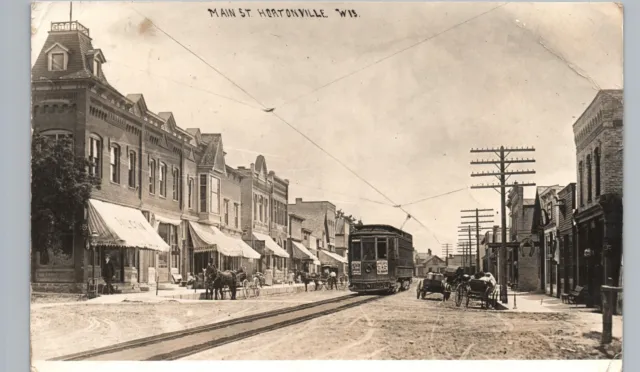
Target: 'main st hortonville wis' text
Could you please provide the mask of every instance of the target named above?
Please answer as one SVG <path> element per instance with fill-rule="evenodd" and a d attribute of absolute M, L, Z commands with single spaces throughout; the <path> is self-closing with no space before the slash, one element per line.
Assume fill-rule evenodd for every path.
<path fill-rule="evenodd" d="M 252 9 L 240 8 L 236 9 L 228 8 L 215 8 L 213 9 L 207 9 L 211 17 L 220 18 L 249 18 L 253 17 L 268 18 L 329 18 L 328 14 L 332 14 L 322 9 Z M 335 13 L 342 18 L 358 18 L 359 16 L 355 10 L 334 9 Z"/>

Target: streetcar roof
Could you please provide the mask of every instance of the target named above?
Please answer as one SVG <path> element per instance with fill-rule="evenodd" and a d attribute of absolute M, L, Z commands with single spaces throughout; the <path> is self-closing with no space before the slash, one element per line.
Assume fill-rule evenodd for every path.
<path fill-rule="evenodd" d="M 400 235 L 408 239 L 412 240 L 412 235 L 391 225 L 377 224 L 369 224 L 371 225 L 354 226 L 354 230 L 351 233 L 351 235 L 362 234 L 369 234 L 373 233 L 377 234 L 384 233 L 388 233 Z"/>

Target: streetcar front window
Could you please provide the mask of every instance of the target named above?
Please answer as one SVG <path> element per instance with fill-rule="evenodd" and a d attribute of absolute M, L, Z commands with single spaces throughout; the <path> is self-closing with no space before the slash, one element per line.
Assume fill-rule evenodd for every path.
<path fill-rule="evenodd" d="M 384 260 L 388 259 L 387 244 L 387 239 L 382 238 L 378 238 L 377 241 L 377 258 L 380 260 Z"/>
<path fill-rule="evenodd" d="M 376 253 L 375 240 L 373 239 L 363 239 L 362 244 L 362 248 L 363 260 L 376 260 Z"/>
<path fill-rule="evenodd" d="M 352 261 L 361 261 L 362 257 L 361 242 L 360 244 L 360 241 L 355 242 L 355 241 L 351 243 L 350 253 L 351 252 Z"/>

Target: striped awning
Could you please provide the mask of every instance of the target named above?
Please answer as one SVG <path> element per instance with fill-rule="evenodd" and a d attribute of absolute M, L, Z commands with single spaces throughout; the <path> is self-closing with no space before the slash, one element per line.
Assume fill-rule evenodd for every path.
<path fill-rule="evenodd" d="M 228 238 L 232 241 L 238 246 L 242 253 L 242 257 L 252 259 L 258 259 L 262 256 L 261 255 L 253 249 L 246 243 L 242 240 L 242 239 L 227 235 Z"/>
<path fill-rule="evenodd" d="M 156 251 L 167 252 L 171 250 L 169 245 L 163 240 L 157 232 L 146 219 L 140 210 L 101 201 L 100 200 L 90 199 L 88 205 L 88 223 L 90 232 L 99 234 L 94 243 L 103 246 L 115 246 L 147 249 Z"/>
<path fill-rule="evenodd" d="M 289 258 L 290 256 L 287 251 L 280 247 L 270 236 L 263 234 L 254 232 L 253 234 L 256 239 L 260 240 L 265 242 L 265 247 L 275 255 L 281 257 L 285 258 Z"/>
<path fill-rule="evenodd" d="M 323 262 L 332 261 L 336 261 L 343 264 L 349 263 L 348 262 L 347 258 L 341 256 L 336 253 L 324 250 L 319 250 L 320 256 L 320 260 Z"/>
<path fill-rule="evenodd" d="M 292 244 L 294 248 L 293 253 L 294 258 L 297 258 L 303 260 L 312 260 L 315 265 L 319 265 L 321 264 L 317 257 L 312 253 L 301 243 L 292 240 Z"/>
<path fill-rule="evenodd" d="M 222 233 L 220 230 L 213 226 L 201 224 L 197 222 L 189 221 L 189 227 L 194 248 L 194 252 L 216 251 L 226 256 L 233 257 L 242 257 L 242 250 L 237 243 Z"/>

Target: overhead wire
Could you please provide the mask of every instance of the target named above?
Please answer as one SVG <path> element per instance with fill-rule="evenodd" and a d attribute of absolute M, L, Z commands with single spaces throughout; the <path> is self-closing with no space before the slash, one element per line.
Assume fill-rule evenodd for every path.
<path fill-rule="evenodd" d="M 308 92 L 286 101 L 277 107 L 280 108 L 298 100 L 328 87 L 340 81 L 352 76 L 400 54 L 421 45 L 450 31 L 456 28 L 492 12 L 499 8 L 509 4 L 507 3 L 503 3 L 477 15 L 467 19 L 439 32 L 421 40 L 411 45 L 375 61 L 358 69 L 346 74 Z"/>
<path fill-rule="evenodd" d="M 440 244 L 440 242 L 434 232 L 430 230 L 427 226 L 414 216 L 413 216 L 401 205 L 394 203 L 393 200 L 371 183 L 352 169 L 342 161 L 326 150 L 312 139 L 275 112 L 273 108 L 268 108 L 256 98 L 238 84 L 185 45 L 168 33 L 147 17 L 132 6 L 133 10 L 141 16 L 150 21 L 151 24 L 162 33 L 210 68 L 245 94 L 263 108 L 263 111 L 270 113 L 286 125 L 303 137 L 321 151 L 339 164 L 357 178 L 370 187 L 393 205 L 402 211 L 408 216 L 407 220 L 413 219 L 426 230 L 431 233 L 435 240 Z M 474 19 L 478 18 L 507 4 L 504 3 L 480 14 L 470 18 L 419 42 L 409 47 L 403 49 L 373 63 L 324 85 L 304 95 L 309 95 L 352 75 L 412 48 L 443 34 Z"/>

